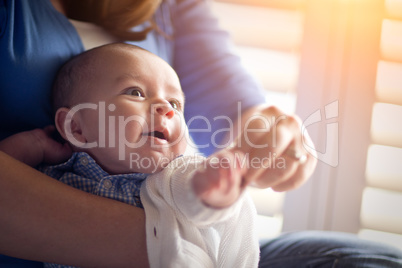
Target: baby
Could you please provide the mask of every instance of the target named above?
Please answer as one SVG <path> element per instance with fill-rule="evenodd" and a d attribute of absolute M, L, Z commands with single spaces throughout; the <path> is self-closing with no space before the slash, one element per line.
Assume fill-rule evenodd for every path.
<path fill-rule="evenodd" d="M 244 164 L 244 154 L 233 148 L 223 150 L 208 158 L 197 156 L 184 156 L 189 137 L 183 115 L 185 99 L 177 75 L 169 65 L 157 56 L 136 46 L 120 43 L 116 43 L 87 51 L 67 62 L 60 71 L 54 85 L 53 100 L 55 111 L 55 124 L 58 131 L 73 149 L 74 153 L 67 162 L 53 166 L 40 167 L 41 171 L 72 186 L 91 193 L 111 198 L 137 206 L 144 207 L 146 215 L 147 251 L 151 267 L 257 267 L 259 258 L 259 248 L 254 222 L 256 212 L 251 200 L 244 192 L 247 183 L 241 179 L 247 168 Z M 23 155 L 19 146 L 9 146 L 33 138 L 46 141 L 28 157 L 24 156 L 21 160 L 34 166 L 42 161 L 44 156 L 52 154 L 52 144 L 56 145 L 55 141 L 49 141 L 50 129 L 44 132 L 38 130 L 17 134 L 1 142 L 0 148 L 17 158 Z M 60 150 L 67 150 L 64 145 Z"/>

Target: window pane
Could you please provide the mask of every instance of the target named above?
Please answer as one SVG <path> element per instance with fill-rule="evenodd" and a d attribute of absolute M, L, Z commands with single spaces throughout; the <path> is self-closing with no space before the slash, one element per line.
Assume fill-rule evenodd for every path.
<path fill-rule="evenodd" d="M 376 187 L 398 191 L 402 191 L 402 149 L 393 147 L 377 145 L 371 145 L 369 148 L 368 153 L 366 169 L 366 179 L 369 186 Z"/>
<path fill-rule="evenodd" d="M 391 62 L 383 61 L 379 61 L 377 69 L 376 90 L 377 95 L 380 101 L 397 104 L 402 104 L 402 63 Z"/>
<path fill-rule="evenodd" d="M 380 103 L 375 103 L 373 108 L 371 130 L 371 135 L 374 143 L 395 146 L 402 147 L 402 106 L 392 104 Z"/>
<path fill-rule="evenodd" d="M 368 187 L 364 190 L 363 195 L 361 214 L 361 219 L 362 227 L 365 228 L 389 232 L 398 233 L 402 233 L 402 193 L 378 189 Z"/>
<path fill-rule="evenodd" d="M 381 36 L 381 43 L 380 47 L 382 56 L 385 59 L 395 61 L 402 61 L 402 22 L 400 21 L 387 19 L 383 20 Z"/>
<path fill-rule="evenodd" d="M 304 13 L 300 11 L 292 10 L 286 10 L 260 7 L 212 2 L 212 9 L 215 14 L 220 20 L 220 25 L 225 29 L 229 31 L 237 45 L 258 47 L 263 48 L 276 49 L 290 51 L 298 51 L 301 43 L 303 31 Z"/>
<path fill-rule="evenodd" d="M 259 79 L 265 89 L 269 90 L 285 92 L 294 92 L 296 87 L 299 71 L 299 56 L 296 54 L 286 53 L 278 51 L 239 46 L 236 49 L 241 58 L 243 63 L 248 70 Z"/>

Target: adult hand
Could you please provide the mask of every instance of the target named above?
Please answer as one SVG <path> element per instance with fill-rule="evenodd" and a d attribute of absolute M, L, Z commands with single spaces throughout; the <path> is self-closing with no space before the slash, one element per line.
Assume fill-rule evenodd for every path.
<path fill-rule="evenodd" d="M 0 150 L 17 159 L 33 167 L 41 163 L 54 164 L 60 163 L 68 159 L 71 155 L 72 151 L 70 146 L 66 143 L 62 144 L 52 138 L 52 134 L 56 131 L 54 126 L 49 126 L 42 129 L 37 129 L 18 133 L 5 139 L 0 142 Z"/>
<path fill-rule="evenodd" d="M 305 146 L 315 148 L 307 132 L 302 133 L 302 122 L 296 115 L 287 115 L 277 108 L 272 106 L 260 106 L 250 109 L 242 118 L 242 132 L 233 145 L 233 149 L 241 151 L 248 156 L 248 169 L 244 177 L 246 184 L 251 184 L 260 188 L 266 188 L 270 187 L 276 191 L 287 191 L 298 187 L 304 183 L 312 174 L 317 163 L 316 155 L 312 155 L 306 151 Z"/>

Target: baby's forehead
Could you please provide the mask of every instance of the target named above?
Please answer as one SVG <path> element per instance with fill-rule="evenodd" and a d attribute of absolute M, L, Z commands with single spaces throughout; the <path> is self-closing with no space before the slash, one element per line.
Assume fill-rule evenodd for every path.
<path fill-rule="evenodd" d="M 127 45 L 107 48 L 102 52 L 106 52 L 108 56 L 104 57 L 105 61 L 103 62 L 106 64 L 109 58 L 126 64 L 133 63 L 140 63 L 137 65 L 135 64 L 124 70 L 124 72 L 118 74 L 117 80 L 130 80 L 143 79 L 147 77 L 152 80 L 157 75 L 164 74 L 168 81 L 174 82 L 172 85 L 172 92 L 176 93 L 184 99 L 184 94 L 181 88 L 180 82 L 176 72 L 174 70 L 167 62 L 158 56 L 146 50 L 136 46 L 125 44 Z M 142 69 L 147 66 L 152 66 L 152 72 Z M 98 69 L 102 70 L 102 67 L 98 65 Z"/>

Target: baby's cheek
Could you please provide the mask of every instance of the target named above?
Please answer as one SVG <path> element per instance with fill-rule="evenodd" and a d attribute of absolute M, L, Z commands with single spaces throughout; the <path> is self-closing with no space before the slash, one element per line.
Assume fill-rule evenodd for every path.
<path fill-rule="evenodd" d="M 142 123 L 141 125 L 137 120 L 129 120 L 131 121 L 126 121 L 120 128 L 119 132 L 120 134 L 120 138 L 122 138 L 126 141 L 130 143 L 135 143 L 139 141 L 139 138 L 143 137 L 141 135 L 144 131 Z M 145 131 L 147 127 L 148 126 L 145 126 Z"/>
<path fill-rule="evenodd" d="M 107 128 L 110 135 L 114 135 L 117 141 L 122 142 L 136 142 L 138 138 L 143 131 L 143 129 L 148 127 L 146 124 L 144 125 L 145 120 L 142 117 L 134 115 L 129 116 L 123 115 L 113 115 L 107 124 Z"/>

